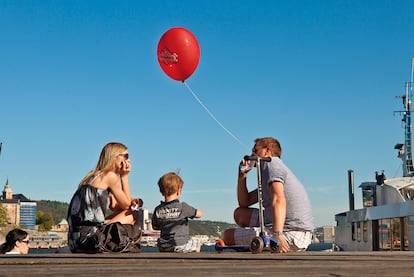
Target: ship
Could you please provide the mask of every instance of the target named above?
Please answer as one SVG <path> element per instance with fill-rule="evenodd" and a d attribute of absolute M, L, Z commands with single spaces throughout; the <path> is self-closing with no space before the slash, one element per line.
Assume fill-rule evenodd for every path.
<path fill-rule="evenodd" d="M 57 233 L 53 232 L 49 232 L 46 234 L 34 234 L 30 235 L 30 239 L 29 246 L 30 249 L 42 249 L 61 248 L 65 246 L 66 246 L 66 241 L 60 236 Z"/>
<path fill-rule="evenodd" d="M 335 243 L 343 251 L 414 251 L 414 171 L 412 153 L 412 120 L 411 116 L 414 58 L 413 56 L 411 67 L 411 80 L 405 83 L 405 93 L 399 97 L 402 101 L 404 110 L 393 112 L 402 116 L 402 120 L 404 131 L 404 143 L 397 143 L 394 148 L 397 152 L 397 157 L 402 160 L 402 176 L 388 179 L 384 172 L 375 172 L 375 181 L 362 182 L 359 187 L 362 192 L 362 209 L 355 209 L 354 200 L 354 174 L 353 170 L 348 170 L 349 211 L 343 212 L 335 215 L 336 226 L 335 229 Z"/>
<path fill-rule="evenodd" d="M 154 230 L 143 230 L 142 233 L 141 242 L 141 246 L 144 247 L 156 247 L 157 245 L 157 241 L 160 236 L 160 231 Z"/>

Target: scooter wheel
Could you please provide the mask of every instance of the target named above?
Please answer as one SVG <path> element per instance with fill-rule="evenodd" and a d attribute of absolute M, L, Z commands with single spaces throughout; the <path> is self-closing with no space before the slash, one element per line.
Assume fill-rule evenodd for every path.
<path fill-rule="evenodd" d="M 250 249 L 253 254 L 261 253 L 264 247 L 264 242 L 262 238 L 260 237 L 257 237 L 253 238 L 250 244 Z"/>
<path fill-rule="evenodd" d="M 223 249 L 221 245 L 217 243 L 215 245 L 215 249 L 217 253 L 222 253 L 223 251 Z"/>
<path fill-rule="evenodd" d="M 216 239 L 215 249 L 217 253 L 219 253 L 223 252 L 223 248 L 225 247 L 225 244 L 223 240 L 222 239 L 218 239 L 217 241 Z"/>
<path fill-rule="evenodd" d="M 271 239 L 270 242 L 270 249 L 272 253 L 279 253 L 280 251 L 279 243 Z"/>

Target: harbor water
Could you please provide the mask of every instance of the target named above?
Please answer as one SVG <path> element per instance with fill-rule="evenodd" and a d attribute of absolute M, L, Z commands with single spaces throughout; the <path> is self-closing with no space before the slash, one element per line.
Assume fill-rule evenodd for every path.
<path fill-rule="evenodd" d="M 29 254 L 44 254 L 63 253 L 70 253 L 68 249 L 65 247 L 64 248 L 56 249 L 51 248 L 49 249 L 31 249 L 29 250 Z M 215 252 L 215 250 L 214 245 L 207 246 L 203 245 L 202 247 L 201 245 L 201 252 Z M 141 250 L 141 252 L 147 252 L 145 253 L 152 252 L 159 252 L 157 247 L 142 247 Z"/>

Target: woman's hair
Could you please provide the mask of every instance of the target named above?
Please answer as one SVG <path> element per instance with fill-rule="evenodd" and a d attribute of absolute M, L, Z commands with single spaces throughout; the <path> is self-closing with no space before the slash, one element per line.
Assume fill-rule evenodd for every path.
<path fill-rule="evenodd" d="M 0 253 L 3 254 L 10 251 L 16 246 L 16 242 L 24 240 L 28 235 L 29 234 L 25 231 L 21 229 L 17 229 L 17 228 L 10 231 L 9 232 L 6 236 L 6 240 L 0 247 Z"/>
<path fill-rule="evenodd" d="M 106 173 L 110 171 L 114 171 L 116 169 L 115 160 L 117 156 L 127 150 L 127 148 L 124 144 L 116 142 L 110 142 L 105 145 L 102 150 L 97 164 L 95 168 L 87 174 L 85 178 L 80 182 L 80 185 L 82 185 L 89 181 L 91 177 L 97 173 L 98 172 Z"/>
<path fill-rule="evenodd" d="M 173 194 L 182 189 L 184 183 L 182 179 L 175 173 L 174 172 L 170 172 L 165 174 L 159 179 L 158 184 L 160 191 L 163 196 L 168 196 Z"/>
<path fill-rule="evenodd" d="M 255 141 L 255 146 L 257 146 L 261 148 L 267 148 L 271 151 L 272 155 L 272 156 L 276 156 L 280 158 L 282 154 L 282 150 L 279 142 L 277 139 L 270 137 L 266 137 L 264 138 L 257 138 Z"/>

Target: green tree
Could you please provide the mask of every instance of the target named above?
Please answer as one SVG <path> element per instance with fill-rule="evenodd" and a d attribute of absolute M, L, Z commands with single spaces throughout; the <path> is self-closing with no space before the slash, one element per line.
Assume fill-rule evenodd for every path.
<path fill-rule="evenodd" d="M 53 218 L 55 224 L 59 223 L 62 219 L 66 219 L 67 215 L 67 212 L 69 204 L 63 202 L 46 200 L 39 200 L 41 201 L 36 201 L 37 203 L 37 210 L 42 212 L 51 214 Z"/>
<path fill-rule="evenodd" d="M 39 231 L 47 231 L 51 230 L 51 229 L 54 224 L 52 215 L 48 213 L 44 213 L 41 211 L 37 211 L 36 214 L 36 224 L 40 225 L 39 226 Z"/>
<path fill-rule="evenodd" d="M 2 206 L 1 202 L 0 205 L 0 224 L 6 224 L 10 223 L 10 219 L 7 212 L 6 208 Z"/>

